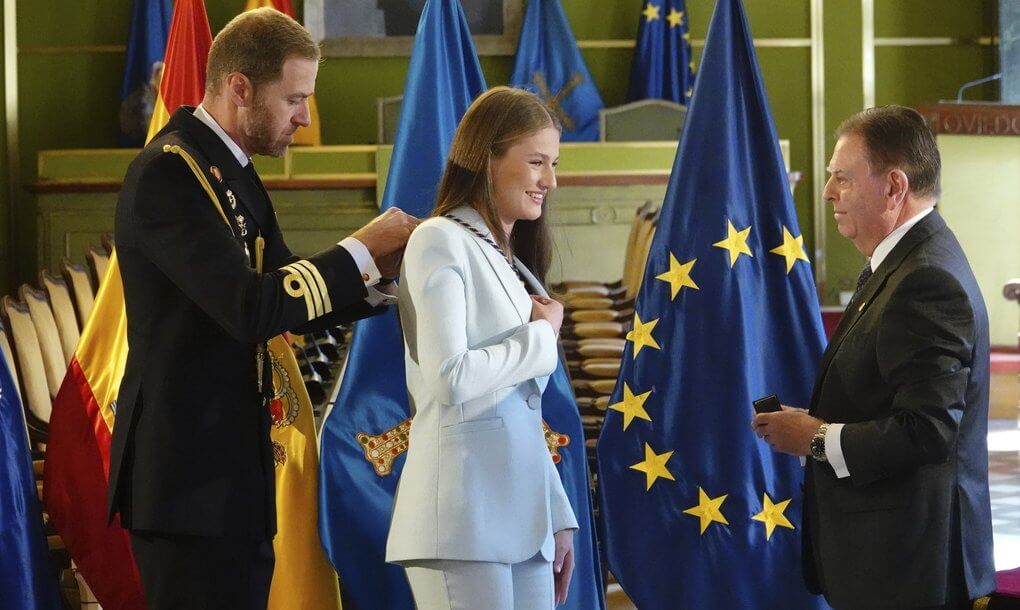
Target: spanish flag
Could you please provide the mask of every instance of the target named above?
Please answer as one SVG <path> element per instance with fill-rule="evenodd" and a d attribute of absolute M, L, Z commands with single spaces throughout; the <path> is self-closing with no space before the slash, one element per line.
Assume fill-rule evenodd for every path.
<path fill-rule="evenodd" d="M 97 600 L 107 610 L 144 610 L 145 604 L 128 534 L 116 519 L 108 527 L 106 515 L 110 444 L 116 416 L 116 402 L 128 351 L 123 288 L 115 252 L 53 407 L 44 475 L 44 503 L 47 513 Z M 324 554 L 317 533 L 317 451 L 311 405 L 289 342 L 281 336 L 269 342 L 275 394 L 270 406 L 275 424 L 272 434 L 277 460 L 276 472 L 278 532 L 274 542 L 276 561 L 269 602 L 269 610 L 297 608 L 340 608 L 337 577 Z M 149 139 L 161 129 L 180 105 L 198 105 L 204 94 L 206 58 L 212 41 L 202 0 L 176 0 L 157 109 L 149 130 Z"/>
<path fill-rule="evenodd" d="M 204 0 L 176 0 L 158 93 L 146 140 L 152 139 L 181 105 L 197 105 L 203 99 L 206 77 L 207 60 L 212 41 Z"/>
<path fill-rule="evenodd" d="M 299 128 L 293 136 L 292 145 L 322 146 L 320 117 L 314 95 L 308 98 L 310 122 L 309 126 Z M 247 0 L 244 11 L 266 7 L 273 8 L 291 17 L 296 19 L 295 14 L 291 0 Z"/>

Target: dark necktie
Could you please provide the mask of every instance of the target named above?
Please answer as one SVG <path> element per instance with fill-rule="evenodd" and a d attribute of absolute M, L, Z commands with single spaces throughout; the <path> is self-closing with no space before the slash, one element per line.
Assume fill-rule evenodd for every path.
<path fill-rule="evenodd" d="M 862 269 L 857 279 L 854 296 L 858 295 L 873 273 L 871 266 L 870 259 Z"/>

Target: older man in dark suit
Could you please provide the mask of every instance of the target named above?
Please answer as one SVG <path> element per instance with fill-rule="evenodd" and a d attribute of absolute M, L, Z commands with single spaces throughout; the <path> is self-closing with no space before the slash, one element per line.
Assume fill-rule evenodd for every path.
<path fill-rule="evenodd" d="M 920 114 L 909 108 L 891 106 L 869 109 L 850 118 L 840 127 L 823 196 L 832 203 L 839 232 L 870 258 L 859 279 L 857 289 L 821 361 L 809 411 L 786 407 L 782 412 L 755 416 L 755 432 L 780 452 L 808 457 L 805 491 L 805 572 L 809 588 L 824 595 L 835 608 L 962 608 L 994 588 L 987 446 L 989 347 L 987 314 L 977 283 L 958 241 L 934 208 L 939 193 L 940 159 L 935 140 Z"/>

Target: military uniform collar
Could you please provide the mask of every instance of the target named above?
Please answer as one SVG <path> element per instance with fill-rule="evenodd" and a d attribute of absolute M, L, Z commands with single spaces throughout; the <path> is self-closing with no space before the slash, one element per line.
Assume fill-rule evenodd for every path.
<path fill-rule="evenodd" d="M 186 133 L 193 143 L 209 161 L 211 165 L 216 166 L 225 179 L 239 179 L 247 176 L 244 167 L 222 139 L 204 122 L 194 115 L 195 107 L 181 106 L 172 116 L 165 130 L 180 130 Z"/>
<path fill-rule="evenodd" d="M 223 142 L 235 158 L 241 167 L 245 167 L 252 162 L 236 142 L 229 136 L 212 115 L 208 113 L 200 103 L 195 109 L 193 115 L 195 118 L 201 121 L 213 131 Z"/>
<path fill-rule="evenodd" d="M 240 164 L 239 159 L 212 127 L 195 115 L 195 108 L 182 106 L 173 115 L 168 125 L 164 130 L 179 130 L 187 134 L 188 138 L 206 158 L 210 166 L 207 171 L 217 179 L 213 182 L 229 201 L 232 193 L 238 203 L 248 210 L 251 218 L 262 228 L 268 227 L 272 221 L 272 212 L 268 194 L 255 173 Z M 229 202 L 232 209 L 234 201 Z"/>

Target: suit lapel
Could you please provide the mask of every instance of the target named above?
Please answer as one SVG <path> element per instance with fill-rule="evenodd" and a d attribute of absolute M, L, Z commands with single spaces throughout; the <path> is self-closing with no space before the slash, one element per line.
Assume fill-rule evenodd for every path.
<path fill-rule="evenodd" d="M 548 297 L 548 293 L 539 281 L 527 267 L 515 256 L 514 261 L 516 267 L 524 278 L 529 294 Z"/>
<path fill-rule="evenodd" d="M 254 171 L 250 171 L 239 164 L 237 159 L 220 137 L 201 121 L 193 116 L 194 108 L 183 107 L 174 114 L 174 120 L 182 130 L 186 131 L 216 172 L 210 172 L 214 179 L 210 181 L 219 196 L 224 209 L 235 225 L 235 231 L 240 231 L 242 222 L 237 219 L 238 215 L 252 220 L 261 228 L 267 227 L 271 211 L 268 196 Z M 247 233 L 257 233 L 256 227 L 247 227 Z"/>
<path fill-rule="evenodd" d="M 874 299 L 887 285 L 889 278 L 917 247 L 946 226 L 944 220 L 938 215 L 937 211 L 933 211 L 920 221 L 905 234 L 857 295 L 849 303 L 826 349 L 816 375 L 815 394 L 812 398 L 812 412 L 815 407 L 818 391 L 832 361 L 840 346 L 866 312 Z"/>
<path fill-rule="evenodd" d="M 518 314 L 523 325 L 530 320 L 530 309 L 524 311 L 521 307 L 522 300 L 514 298 L 514 293 L 520 291 L 521 287 L 519 279 L 507 260 L 503 259 L 499 251 L 485 240 L 468 231 L 472 240 L 493 271 L 501 285 L 507 298 Z M 467 205 L 451 211 L 452 215 L 463 221 L 482 234 L 492 238 L 488 227 L 477 211 Z"/>

